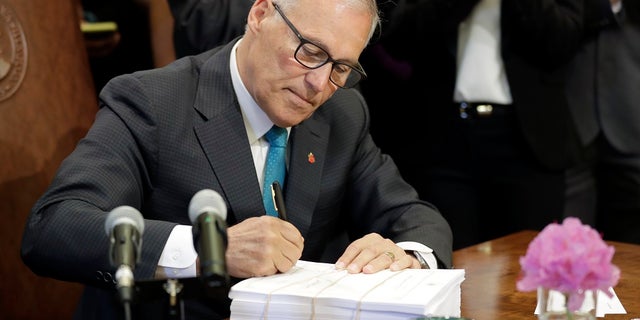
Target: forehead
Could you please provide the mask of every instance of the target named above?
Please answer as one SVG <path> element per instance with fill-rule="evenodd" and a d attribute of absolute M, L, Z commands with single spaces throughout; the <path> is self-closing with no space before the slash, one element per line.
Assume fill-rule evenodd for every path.
<path fill-rule="evenodd" d="M 367 44 L 372 18 L 363 6 L 346 5 L 347 0 L 303 0 L 289 8 L 281 8 L 284 13 L 304 37 L 322 46 L 327 50 L 338 60 L 342 57 L 351 58 L 354 51 L 359 55 Z"/>

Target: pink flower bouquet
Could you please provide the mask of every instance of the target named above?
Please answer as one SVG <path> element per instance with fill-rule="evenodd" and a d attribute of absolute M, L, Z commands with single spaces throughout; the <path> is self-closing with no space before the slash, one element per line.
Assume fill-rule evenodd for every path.
<path fill-rule="evenodd" d="M 581 305 L 585 297 L 585 290 L 599 290 L 612 296 L 608 289 L 616 285 L 620 276 L 620 270 L 611 261 L 615 250 L 613 246 L 608 246 L 597 232 L 588 225 L 583 225 L 579 219 L 574 217 L 567 217 L 562 224 L 552 223 L 544 228 L 529 245 L 525 256 L 519 260 L 523 274 L 516 284 L 518 291 L 533 291 L 540 287 L 562 292 L 569 296 L 568 305 L 569 310 L 574 311 Z"/>

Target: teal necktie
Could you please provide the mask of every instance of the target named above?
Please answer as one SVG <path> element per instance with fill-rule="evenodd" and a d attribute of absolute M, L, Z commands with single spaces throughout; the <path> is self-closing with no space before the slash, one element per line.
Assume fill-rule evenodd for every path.
<path fill-rule="evenodd" d="M 265 135 L 266 140 L 270 143 L 264 173 L 263 202 L 268 215 L 278 216 L 277 212 L 274 205 L 271 190 L 272 183 L 277 180 L 283 188 L 286 168 L 285 165 L 285 155 L 287 140 L 287 130 L 276 126 L 273 126 Z"/>

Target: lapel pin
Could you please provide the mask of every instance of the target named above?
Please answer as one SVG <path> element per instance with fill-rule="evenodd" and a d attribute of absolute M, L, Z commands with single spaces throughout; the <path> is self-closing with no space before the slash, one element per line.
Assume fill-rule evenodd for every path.
<path fill-rule="evenodd" d="M 313 153 L 311 152 L 309 153 L 308 154 L 308 162 L 312 164 L 315 163 L 315 157 Z"/>

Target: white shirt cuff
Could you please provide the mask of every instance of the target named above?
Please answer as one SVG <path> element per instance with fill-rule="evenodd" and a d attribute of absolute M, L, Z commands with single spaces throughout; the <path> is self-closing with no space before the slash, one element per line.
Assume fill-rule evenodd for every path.
<path fill-rule="evenodd" d="M 166 243 L 157 266 L 164 268 L 165 275 L 169 278 L 182 278 L 195 277 L 197 273 L 196 267 L 197 253 L 194 248 L 193 241 L 192 227 L 185 225 L 177 225 L 172 231 Z"/>
<path fill-rule="evenodd" d="M 409 241 L 400 242 L 395 244 L 397 245 L 406 251 L 409 250 L 414 251 L 420 254 L 428 265 L 430 269 L 438 269 L 437 262 L 432 249 L 420 243 L 416 242 Z"/>

